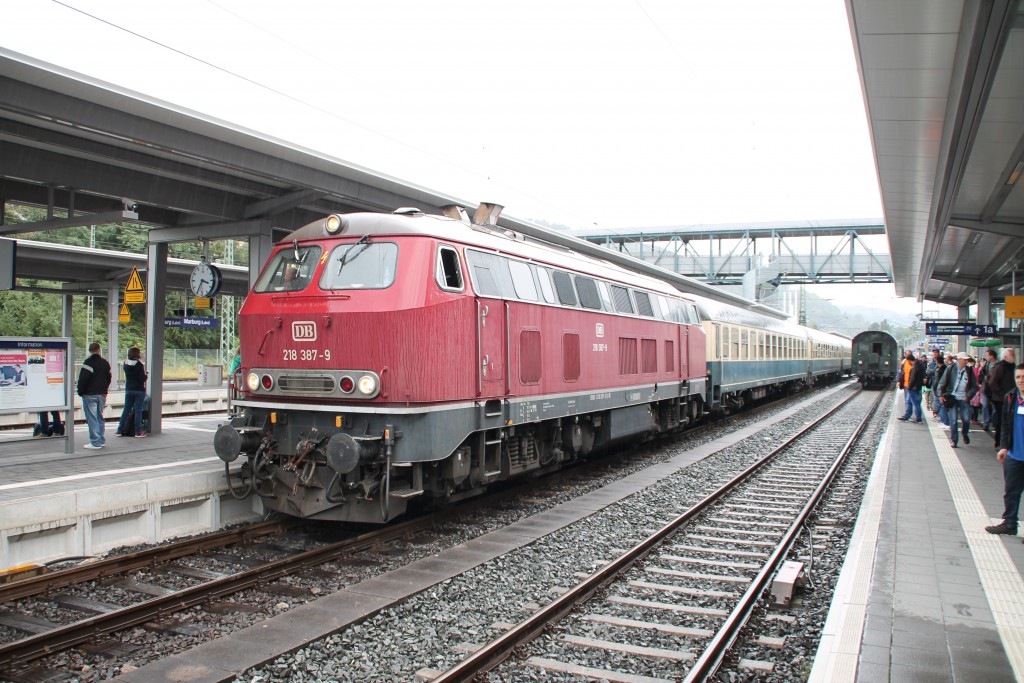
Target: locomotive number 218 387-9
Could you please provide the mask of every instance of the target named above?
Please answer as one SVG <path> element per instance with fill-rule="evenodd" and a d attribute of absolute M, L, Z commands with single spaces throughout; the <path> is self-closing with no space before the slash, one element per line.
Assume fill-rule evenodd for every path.
<path fill-rule="evenodd" d="M 318 360 L 331 361 L 331 353 L 330 349 L 319 350 L 315 349 L 283 349 L 283 360 L 288 361 L 313 361 Z"/>

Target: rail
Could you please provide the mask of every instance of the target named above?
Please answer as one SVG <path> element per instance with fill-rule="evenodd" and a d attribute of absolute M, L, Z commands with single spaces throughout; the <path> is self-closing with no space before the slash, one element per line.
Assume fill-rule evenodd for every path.
<path fill-rule="evenodd" d="M 673 535 L 681 528 L 761 470 L 779 454 L 810 433 L 861 393 L 857 391 L 729 481 L 626 552 L 494 640 L 478 649 L 462 661 L 432 679 L 432 683 L 453 683 L 473 680 L 506 659 L 517 649 L 525 645 L 611 583 Z M 877 402 L 849 439 L 800 515 L 771 557 L 768 565 L 757 575 L 757 587 L 751 586 L 693 669 L 703 671 L 714 671 L 748 617 L 753 606 L 780 559 L 785 557 L 805 519 L 825 489 L 878 405 Z M 702 680 L 688 676 L 687 681 Z"/>

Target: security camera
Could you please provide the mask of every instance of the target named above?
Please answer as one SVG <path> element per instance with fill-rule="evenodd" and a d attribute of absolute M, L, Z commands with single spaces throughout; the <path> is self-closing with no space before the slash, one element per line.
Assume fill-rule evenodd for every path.
<path fill-rule="evenodd" d="M 122 198 L 124 210 L 129 212 L 136 213 L 138 212 L 138 202 L 127 198 Z"/>

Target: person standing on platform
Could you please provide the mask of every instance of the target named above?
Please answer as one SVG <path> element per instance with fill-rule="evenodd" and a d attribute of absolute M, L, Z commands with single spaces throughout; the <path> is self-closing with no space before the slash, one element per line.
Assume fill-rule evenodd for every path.
<path fill-rule="evenodd" d="M 1015 389 L 1004 396 L 999 404 L 1003 409 L 1000 447 L 997 453 L 997 459 L 1003 465 L 1004 483 L 1004 509 L 1001 524 L 984 527 L 987 532 L 993 534 L 1016 534 L 1017 530 L 1021 495 L 1024 490 L 1024 364 L 1016 366 L 1014 373 Z"/>
<path fill-rule="evenodd" d="M 89 345 L 90 356 L 83 362 L 77 382 L 77 392 L 82 400 L 83 409 L 88 427 L 90 443 L 83 446 L 87 449 L 99 449 L 105 447 L 105 427 L 103 415 L 109 386 L 112 378 L 110 365 L 100 354 L 100 345 L 94 342 Z"/>
<path fill-rule="evenodd" d="M 125 437 L 133 435 L 137 438 L 147 437 L 142 427 L 146 390 L 146 381 L 148 377 L 141 359 L 141 350 L 137 347 L 128 348 L 127 359 L 123 365 L 125 380 L 125 402 L 117 431 L 117 436 Z M 129 427 L 128 420 L 133 416 L 133 425 Z"/>
<path fill-rule="evenodd" d="M 937 390 L 937 387 L 946 368 L 945 359 L 942 352 L 938 351 L 935 355 L 935 360 L 936 364 L 930 378 L 929 385 L 931 390 L 933 419 L 939 420 L 941 404 Z"/>
<path fill-rule="evenodd" d="M 906 396 L 906 407 L 904 415 L 898 419 L 904 422 L 909 422 L 913 410 L 916 423 L 921 423 L 923 419 L 923 411 L 921 401 L 921 390 L 923 385 L 926 368 L 923 360 L 915 359 L 912 351 L 908 351 L 905 363 L 905 369 L 901 379 Z"/>
<path fill-rule="evenodd" d="M 979 364 L 978 375 L 979 394 L 981 398 L 981 415 L 980 420 L 983 430 L 987 432 L 990 427 L 990 423 L 991 403 L 988 395 L 987 380 L 993 366 L 993 361 L 995 354 L 990 348 L 981 356 Z"/>
<path fill-rule="evenodd" d="M 897 386 L 902 391 L 904 398 L 906 415 L 909 416 L 911 409 L 911 404 L 908 389 L 910 374 L 914 363 L 913 352 L 908 350 L 905 356 L 901 362 L 899 372 L 897 378 Z"/>
<path fill-rule="evenodd" d="M 1001 439 L 1001 424 L 1004 413 L 1003 408 L 1003 401 L 1005 397 L 1014 387 L 1014 374 L 1015 354 L 1013 349 L 1004 349 L 1001 360 L 994 364 L 988 379 L 989 397 L 993 404 L 990 424 L 993 428 L 994 434 L 994 443 L 996 450 L 999 450 Z"/>
<path fill-rule="evenodd" d="M 971 407 L 969 402 L 978 389 L 973 370 L 967 367 L 970 357 L 966 352 L 961 352 L 956 356 L 957 366 L 947 369 L 937 389 L 945 404 L 949 421 L 951 442 L 953 448 L 958 448 L 958 418 L 962 425 L 962 434 L 965 443 L 970 444 L 969 432 Z"/>

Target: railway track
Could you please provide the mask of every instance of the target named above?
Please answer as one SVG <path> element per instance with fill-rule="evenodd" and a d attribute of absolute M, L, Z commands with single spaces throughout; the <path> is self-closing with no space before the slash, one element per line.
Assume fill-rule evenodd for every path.
<path fill-rule="evenodd" d="M 134 626 L 171 632 L 176 628 L 189 628 L 187 622 L 175 620 L 174 614 L 201 605 L 216 605 L 220 611 L 246 608 L 230 600 L 230 596 L 250 588 L 275 592 L 274 581 L 334 561 L 343 565 L 346 558 L 399 539 L 405 539 L 519 495 L 548 495 L 570 480 L 584 476 L 590 470 L 603 468 L 608 462 L 599 460 L 586 467 L 562 472 L 499 494 L 477 499 L 438 513 L 301 552 L 281 549 L 274 537 L 294 527 L 295 521 L 269 522 L 182 541 L 94 562 L 0 586 L 0 635 L 5 628 L 30 635 L 0 644 L 0 677 L 37 681 L 49 677 L 46 669 L 27 670 L 31 662 L 69 648 L 82 647 L 115 657 L 124 644 L 109 636 Z M 272 560 L 242 559 L 243 570 L 230 566 L 231 558 L 221 557 L 225 565 L 212 570 L 192 560 L 229 546 L 248 546 L 251 555 L 273 555 Z M 121 605 L 75 596 L 75 587 L 91 582 L 132 594 L 131 605 Z M 66 618 L 56 624 L 33 616 L 39 605 L 24 612 L 12 607 L 25 600 L 57 605 Z M 160 581 L 149 581 L 153 576 L 183 576 L 187 585 L 168 588 Z M 728 424 L 728 419 L 689 431 L 691 437 Z M 777 401 L 744 412 L 741 417 L 752 417 L 773 407 Z M 130 575 L 143 570 L 143 580 Z"/>
<path fill-rule="evenodd" d="M 680 680 L 685 670 L 685 681 L 706 681 L 716 672 L 782 565 L 827 488 L 886 393 L 880 393 L 865 417 L 852 424 L 849 415 L 868 399 L 860 391 L 660 529 L 518 624 L 508 624 L 506 633 L 480 647 L 466 646 L 474 652 L 444 673 L 424 669 L 419 678 L 437 683 L 468 681 L 504 662 L 504 667 L 527 667 L 535 670 L 626 683 L 667 683 Z M 504 661 L 539 638 L 526 659 Z M 766 670 L 769 662 L 736 662 L 740 667 Z M 794 581 L 800 568 L 789 564 L 784 570 Z M 502 680 L 517 678 L 503 669 Z M 610 658 L 616 661 L 615 670 L 606 666 Z"/>
<path fill-rule="evenodd" d="M 331 561 L 343 561 L 346 557 L 425 530 L 442 521 L 439 516 L 430 516 L 386 527 L 299 552 L 271 544 L 261 544 L 260 539 L 294 526 L 294 521 L 264 523 L 159 547 L 13 583 L 0 589 L 0 602 L 30 599 L 50 602 L 72 612 L 93 615 L 67 624 L 55 624 L 8 609 L 0 610 L 0 625 L 33 635 L 0 645 L 0 675 L 9 678 L 34 660 L 86 643 L 102 642 L 104 637 L 134 626 L 154 624 L 161 630 L 174 630 L 172 615 L 196 606 L 223 600 L 246 589 L 280 592 L 271 584 L 276 580 L 312 569 Z M 74 596 L 74 586 L 94 580 L 145 599 L 125 606 Z M 210 557 L 210 550 L 241 543 L 248 544 L 246 556 L 213 555 L 225 568 L 224 572 L 175 563 L 180 558 Z M 148 576 L 176 575 L 191 584 L 173 590 L 156 581 L 141 582 L 128 575 L 131 571 L 148 568 Z M 116 650 L 119 643 L 108 641 Z M 237 565 L 247 566 L 238 572 Z M 260 559 L 269 554 L 273 559 Z"/>

